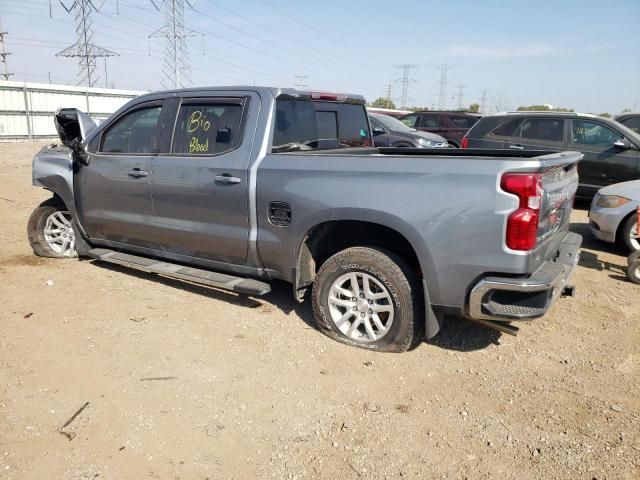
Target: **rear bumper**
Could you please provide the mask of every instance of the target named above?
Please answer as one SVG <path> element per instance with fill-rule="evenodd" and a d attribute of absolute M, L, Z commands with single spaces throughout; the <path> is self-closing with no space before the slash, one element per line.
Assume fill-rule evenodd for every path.
<path fill-rule="evenodd" d="M 501 321 L 527 320 L 543 316 L 568 285 L 571 276 L 578 261 L 582 237 L 576 233 L 568 232 L 562 241 L 554 258 L 545 262 L 530 276 L 520 278 L 487 276 L 481 279 L 471 290 L 468 307 L 468 315 L 471 319 Z"/>

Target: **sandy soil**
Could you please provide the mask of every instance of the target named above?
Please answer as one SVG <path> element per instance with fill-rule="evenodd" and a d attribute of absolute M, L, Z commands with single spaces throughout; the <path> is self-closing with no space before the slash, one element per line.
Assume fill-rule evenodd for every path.
<path fill-rule="evenodd" d="M 577 298 L 560 300 L 545 318 L 523 326 L 518 337 L 506 336 L 453 318 L 435 339 L 406 354 L 378 354 L 337 344 L 314 329 L 309 303 L 294 304 L 287 284 L 275 284 L 272 293 L 262 298 L 251 298 L 85 261 L 43 259 L 33 256 L 26 239 L 26 223 L 32 209 L 49 194 L 30 185 L 30 159 L 40 144 L 0 144 L 0 479 L 217 479 L 390 478 L 640 479 L 640 288 L 624 278 L 625 257 L 615 248 L 590 239 L 585 209 L 572 215 L 573 229 L 585 236 L 585 250 L 575 278 Z M 61 426 L 88 401 L 86 408 L 60 433 Z"/>

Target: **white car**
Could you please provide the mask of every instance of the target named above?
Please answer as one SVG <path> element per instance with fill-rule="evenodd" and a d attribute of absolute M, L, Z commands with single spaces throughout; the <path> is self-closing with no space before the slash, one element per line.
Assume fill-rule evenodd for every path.
<path fill-rule="evenodd" d="M 595 237 L 606 242 L 616 243 L 631 252 L 640 250 L 640 241 L 638 227 L 638 209 L 640 205 L 640 179 L 611 185 L 600 189 L 593 199 L 589 212 L 590 228 Z"/>

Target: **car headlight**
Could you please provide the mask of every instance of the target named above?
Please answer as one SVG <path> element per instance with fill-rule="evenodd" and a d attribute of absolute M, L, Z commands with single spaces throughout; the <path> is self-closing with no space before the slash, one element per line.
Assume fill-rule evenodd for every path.
<path fill-rule="evenodd" d="M 624 197 L 617 196 L 613 195 L 600 195 L 596 201 L 596 205 L 605 208 L 615 208 L 623 205 L 629 202 L 630 200 Z"/>
<path fill-rule="evenodd" d="M 422 146 L 428 147 L 432 147 L 435 146 L 436 142 L 422 138 L 418 138 L 417 141 L 418 144 Z"/>

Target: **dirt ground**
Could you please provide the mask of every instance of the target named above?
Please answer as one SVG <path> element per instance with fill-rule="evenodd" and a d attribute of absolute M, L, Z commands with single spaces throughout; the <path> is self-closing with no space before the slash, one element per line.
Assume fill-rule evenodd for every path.
<path fill-rule="evenodd" d="M 458 479 L 640 479 L 640 287 L 627 281 L 623 274 L 625 259 L 618 250 L 590 238 L 585 209 L 574 211 L 571 227 L 585 237 L 585 246 L 576 275 L 577 297 L 560 300 L 546 317 L 523 326 L 517 338 L 505 335 L 452 318 L 437 337 L 406 354 L 380 354 L 336 344 L 314 329 L 309 303 L 294 304 L 288 285 L 277 283 L 267 297 L 251 298 L 87 261 L 42 259 L 33 255 L 26 239 L 26 222 L 32 210 L 49 193 L 31 186 L 31 157 L 42 144 L 0 144 L 0 479 L 244 479 L 429 478 Z M 88 401 L 86 408 L 61 432 L 62 425 Z"/>

